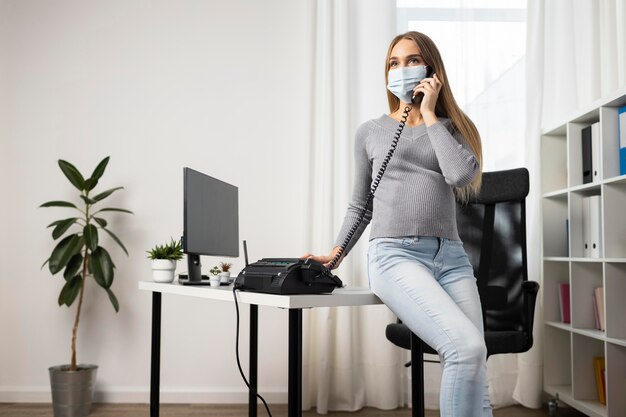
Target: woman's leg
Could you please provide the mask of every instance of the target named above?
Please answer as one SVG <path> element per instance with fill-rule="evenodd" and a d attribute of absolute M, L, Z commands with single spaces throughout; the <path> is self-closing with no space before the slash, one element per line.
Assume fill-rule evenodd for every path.
<path fill-rule="evenodd" d="M 450 241 L 442 239 L 443 247 L 440 251 L 441 268 L 438 274 L 438 279 L 439 283 L 457 305 L 470 320 L 479 331 L 484 341 L 483 317 L 481 305 L 476 280 L 473 274 L 473 270 L 466 253 L 463 248 L 462 243 L 458 241 Z M 489 388 L 486 379 L 486 360 L 481 373 L 484 387 L 483 400 L 483 417 L 492 417 L 492 408 L 489 395 Z"/>
<path fill-rule="evenodd" d="M 439 240 L 435 238 L 423 238 L 410 240 L 406 239 L 374 239 L 370 246 L 369 272 L 371 289 L 417 336 L 438 351 L 443 361 L 442 389 L 440 402 L 442 417 L 474 417 L 483 415 L 484 369 L 486 358 L 486 350 L 482 333 L 466 315 L 436 280 L 437 273 L 436 256 L 439 252 Z"/>

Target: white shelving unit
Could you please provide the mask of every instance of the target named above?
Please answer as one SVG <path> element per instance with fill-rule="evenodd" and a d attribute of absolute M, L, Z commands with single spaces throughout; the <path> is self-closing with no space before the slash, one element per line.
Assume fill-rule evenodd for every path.
<path fill-rule="evenodd" d="M 542 279 L 544 322 L 544 391 L 591 417 L 626 417 L 626 175 L 619 177 L 618 128 L 618 108 L 626 104 L 626 89 L 615 92 L 611 97 L 599 100 L 584 110 L 571 115 L 562 122 L 542 130 Z M 602 252 L 600 258 L 583 257 L 582 232 L 582 198 L 591 195 L 601 195 Z M 583 185 L 581 129 L 600 121 L 600 180 Z M 592 299 L 593 287 L 604 286 L 605 304 L 604 314 L 606 331 L 596 331 Z M 599 402 L 593 364 L 593 356 L 604 356 L 606 366 L 606 406 Z M 559 283 L 570 283 L 571 323 L 561 323 L 559 301 Z"/>

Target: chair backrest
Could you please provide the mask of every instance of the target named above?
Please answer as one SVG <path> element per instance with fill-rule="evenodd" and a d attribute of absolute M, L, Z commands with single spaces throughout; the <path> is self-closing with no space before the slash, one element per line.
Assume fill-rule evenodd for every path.
<path fill-rule="evenodd" d="M 529 191 L 529 176 L 526 168 L 483 173 L 482 187 L 478 196 L 470 200 L 468 204 L 457 204 L 457 223 L 459 234 L 474 270 L 480 294 L 486 331 L 520 330 L 524 327 L 522 282 L 527 280 L 525 199 Z"/>

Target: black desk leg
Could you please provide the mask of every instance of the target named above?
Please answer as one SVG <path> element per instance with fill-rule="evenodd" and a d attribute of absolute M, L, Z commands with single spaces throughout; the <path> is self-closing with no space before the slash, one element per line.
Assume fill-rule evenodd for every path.
<path fill-rule="evenodd" d="M 160 387 L 160 350 L 161 328 L 161 300 L 162 294 L 159 292 L 153 292 L 152 301 L 152 329 L 151 352 L 151 374 L 150 397 L 150 417 L 159 417 Z"/>
<path fill-rule="evenodd" d="M 411 369 L 412 411 L 412 417 L 424 417 L 425 413 L 424 394 L 424 373 L 423 350 L 422 341 L 416 335 L 411 332 Z"/>
<path fill-rule="evenodd" d="M 250 386 L 249 395 L 249 417 L 257 417 L 257 399 L 256 395 L 257 389 L 257 377 L 258 339 L 258 305 L 250 304 L 250 344 L 249 375 L 249 382 Z"/>
<path fill-rule="evenodd" d="M 288 361 L 288 417 L 302 417 L 302 309 L 289 309 L 289 345 L 288 352 L 289 356 Z"/>

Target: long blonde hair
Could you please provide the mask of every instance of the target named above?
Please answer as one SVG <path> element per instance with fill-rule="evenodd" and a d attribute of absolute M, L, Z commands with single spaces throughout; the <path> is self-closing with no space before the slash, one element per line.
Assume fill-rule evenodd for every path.
<path fill-rule="evenodd" d="M 464 137 L 479 162 L 479 171 L 470 184 L 464 187 L 455 187 L 455 193 L 460 202 L 467 202 L 471 196 L 478 194 L 482 180 L 482 149 L 481 138 L 475 125 L 465 113 L 460 109 L 453 96 L 442 59 L 437 47 L 429 37 L 422 33 L 414 31 L 410 31 L 395 37 L 389 47 L 385 64 L 385 85 L 387 85 L 390 66 L 389 60 L 394 46 L 402 39 L 412 40 L 416 43 L 424 60 L 433 70 L 443 84 L 436 102 L 435 109 L 436 116 L 450 118 L 455 129 Z M 387 95 L 391 114 L 398 110 L 401 101 L 387 89 Z"/>

